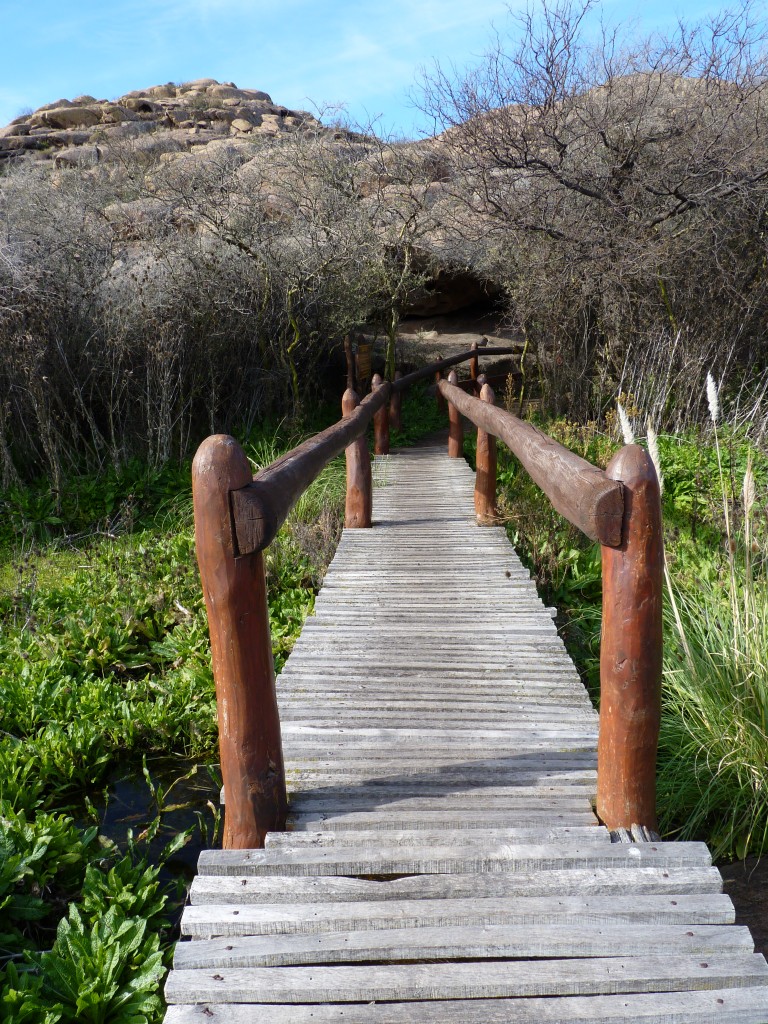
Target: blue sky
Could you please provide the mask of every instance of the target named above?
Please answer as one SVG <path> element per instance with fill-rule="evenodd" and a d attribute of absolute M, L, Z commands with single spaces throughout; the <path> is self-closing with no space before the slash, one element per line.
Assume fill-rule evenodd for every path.
<path fill-rule="evenodd" d="M 336 0 L 332 3 L 297 0 L 125 0 L 0 0 L 0 126 L 26 109 L 84 93 L 111 100 L 129 90 L 166 82 L 209 77 L 267 91 L 278 104 L 309 110 L 313 105 L 343 104 L 357 123 L 380 115 L 379 129 L 412 135 L 425 125 L 407 97 L 420 67 L 435 61 L 462 66 L 481 55 L 489 44 L 492 24 L 503 30 L 509 10 L 525 0 L 415 0 Z M 702 0 L 649 0 L 642 4 L 642 28 L 664 27 L 677 14 L 694 19 L 717 7 Z M 613 23 L 635 16 L 638 8 L 626 0 L 603 0 L 603 11 Z"/>

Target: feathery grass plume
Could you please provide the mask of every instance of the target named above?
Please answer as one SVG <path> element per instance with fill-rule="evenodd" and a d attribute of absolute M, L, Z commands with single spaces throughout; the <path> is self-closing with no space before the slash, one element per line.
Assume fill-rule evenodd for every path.
<path fill-rule="evenodd" d="M 674 592 L 665 549 L 663 553 L 663 562 L 665 582 L 679 637 L 689 661 L 692 657 Z M 647 438 L 649 454 L 653 463 L 658 479 L 660 494 L 663 493 L 663 485 L 664 481 L 658 444 L 658 436 L 649 418 L 647 422 Z"/>
<path fill-rule="evenodd" d="M 744 513 L 745 578 L 744 589 L 744 609 L 745 629 L 748 633 L 757 620 L 754 598 L 754 585 L 752 569 L 752 509 L 755 503 L 756 495 L 755 479 L 752 467 L 752 456 L 750 452 L 743 482 L 742 493 Z"/>
<path fill-rule="evenodd" d="M 717 424 L 720 414 L 720 408 L 717 387 L 711 372 L 707 372 L 706 393 L 713 426 L 721 494 L 723 505 L 730 573 L 730 592 L 734 623 L 738 628 L 739 622 L 739 609 L 737 595 L 737 586 L 735 562 L 734 558 L 735 550 L 735 543 L 732 535 L 729 508 L 728 492 L 723 472 L 721 453 Z"/>
<path fill-rule="evenodd" d="M 714 425 L 716 425 L 719 418 L 720 410 L 717 387 L 711 372 L 708 372 L 706 385 L 707 399 L 711 418 Z"/>
<path fill-rule="evenodd" d="M 621 402 L 617 400 L 617 409 L 621 426 L 622 433 L 625 445 L 633 445 L 635 442 L 634 433 L 628 416 Z"/>
<path fill-rule="evenodd" d="M 754 474 L 752 468 L 751 453 L 749 456 L 744 478 L 742 492 L 745 516 L 749 516 L 756 499 L 756 491 Z"/>
<path fill-rule="evenodd" d="M 649 419 L 647 425 L 647 433 L 648 451 L 656 471 L 659 485 L 660 493 L 663 493 L 664 482 L 658 445 L 658 436 Z"/>

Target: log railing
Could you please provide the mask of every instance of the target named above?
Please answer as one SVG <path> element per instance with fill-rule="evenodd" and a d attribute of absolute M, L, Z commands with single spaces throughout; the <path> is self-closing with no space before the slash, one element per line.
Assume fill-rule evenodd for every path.
<path fill-rule="evenodd" d="M 603 605 L 600 665 L 600 724 L 598 748 L 597 814 L 612 830 L 638 825 L 656 829 L 656 757 L 660 722 L 663 548 L 659 483 L 650 455 L 637 445 L 626 446 L 615 455 L 604 472 L 591 465 L 530 424 L 465 393 L 449 380 L 438 383 L 438 389 L 449 405 L 478 426 L 478 466 L 476 498 L 482 485 L 486 504 L 496 487 L 484 452 L 481 466 L 481 431 L 504 441 L 559 513 L 602 546 Z M 449 437 L 449 455 L 455 454 Z"/>
<path fill-rule="evenodd" d="M 602 545 L 604 582 L 600 733 L 598 752 L 598 814 L 612 829 L 637 824 L 655 828 L 655 761 L 658 736 L 661 651 L 661 534 L 658 484 L 648 454 L 635 446 L 623 448 L 604 472 L 565 449 L 536 428 L 493 406 L 493 391 L 478 373 L 478 357 L 511 355 L 514 349 L 473 346 L 472 350 L 447 358 L 389 382 L 374 378 L 372 392 L 361 401 L 350 386 L 342 397 L 343 418 L 253 476 L 242 448 L 228 435 L 211 436 L 198 448 L 192 471 L 197 553 L 209 621 L 218 710 L 221 765 L 227 804 L 223 842 L 226 848 L 262 847 L 267 832 L 284 829 L 287 799 L 268 615 L 263 554 L 296 502 L 329 461 L 346 449 L 347 469 L 346 526 L 367 528 L 372 524 L 372 481 L 366 431 L 374 420 L 376 454 L 389 452 L 389 426 L 400 418 L 400 395 L 413 384 L 433 377 L 450 413 L 449 455 L 462 455 L 462 415 L 478 426 L 478 459 L 475 504 L 479 524 L 495 523 L 496 437 L 505 442 L 560 513 Z M 441 372 L 468 360 L 478 399 L 464 393 L 453 374 L 444 382 Z"/>

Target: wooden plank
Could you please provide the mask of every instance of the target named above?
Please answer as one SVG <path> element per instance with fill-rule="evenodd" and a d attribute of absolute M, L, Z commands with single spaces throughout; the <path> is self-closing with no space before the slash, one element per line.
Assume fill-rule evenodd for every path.
<path fill-rule="evenodd" d="M 387 831 L 386 839 L 389 846 L 417 846 L 447 844 L 485 844 L 489 842 L 542 843 L 580 843 L 592 841 L 605 844 L 612 842 L 608 830 L 598 825 L 527 828 L 520 827 L 489 829 L 460 829 L 456 831 L 417 829 Z M 382 841 L 381 830 L 319 831 L 315 830 L 269 833 L 265 842 L 265 849 L 293 849 L 310 847 L 353 846 L 370 847 Z"/>
<path fill-rule="evenodd" d="M 383 832 L 380 842 L 386 844 L 386 833 L 392 830 L 401 831 L 418 828 L 449 832 L 460 830 L 486 829 L 506 825 L 510 819 L 510 813 L 514 813 L 514 820 L 521 825 L 530 827 L 552 825 L 585 827 L 597 825 L 597 820 L 591 810 L 582 811 L 530 810 L 518 809 L 513 812 L 502 810 L 475 811 L 470 808 L 447 810 L 399 810 L 395 809 L 366 812 L 356 811 L 334 813 L 326 812 L 290 812 L 285 822 L 293 830 L 312 829 L 316 830 L 325 829 L 341 831 L 377 828 Z"/>
<path fill-rule="evenodd" d="M 505 1024 L 636 1019 L 655 1024 L 766 1024 L 751 1008 L 768 1005 L 765 967 L 745 929 L 731 925 L 733 911 L 707 852 L 701 844 L 613 843 L 592 816 L 598 719 L 549 616 L 501 529 L 472 527 L 473 473 L 441 450 L 387 461 L 387 485 L 375 491 L 375 529 L 345 531 L 315 607 L 277 684 L 295 832 L 268 834 L 266 850 L 204 852 L 182 928 L 196 939 L 179 943 L 169 986 L 209 982 L 197 992 L 202 1004 L 171 1006 L 166 1024 L 183 1024 L 227 1018 L 226 1024 L 317 1024 L 338 1022 Z M 466 622 L 480 604 L 488 608 L 483 636 L 466 633 Z M 639 978 L 616 977 L 617 964 L 624 959 Z M 452 551 L 451 559 L 435 560 L 435 550 Z M 567 992 L 606 992 L 582 997 Z"/>
<path fill-rule="evenodd" d="M 312 971 L 317 980 L 318 1003 L 324 1001 L 323 983 L 329 984 L 328 999 L 341 989 L 349 1001 L 409 999 L 459 999 L 517 997 L 554 995 L 558 996 L 692 990 L 760 983 L 768 981 L 768 965 L 761 955 L 723 955 L 712 956 L 704 963 L 699 956 L 597 958 L 576 960 L 502 963 L 485 972 L 477 965 L 412 965 L 403 979 L 402 990 L 397 988 L 397 973 L 386 967 L 366 970 L 355 974 L 355 987 L 335 989 L 321 967 Z M 168 1003 L 221 1002 L 251 1002 L 257 992 L 261 1002 L 283 1002 L 290 993 L 288 971 L 275 972 L 261 991 L 256 988 L 265 975 L 255 968 L 218 968 L 193 970 L 175 969 L 168 979 L 165 993 Z M 307 1002 L 307 975 L 303 973 L 304 987 L 291 998 L 291 1002 Z M 381 970 L 381 984 L 375 981 Z M 407 979 L 412 979 L 412 987 L 407 986 Z"/>
<path fill-rule="evenodd" d="M 277 934 L 314 934 L 319 932 L 432 927 L 446 928 L 469 925 L 556 924 L 567 926 L 597 923 L 719 925 L 734 924 L 735 916 L 731 899 L 725 895 L 676 895 L 648 895 L 639 900 L 634 896 L 573 896 L 419 900 L 392 900 L 387 903 L 365 901 L 335 905 L 310 904 L 246 905 L 241 904 L 193 905 L 185 908 L 181 923 L 181 935 L 195 937 Z"/>
<path fill-rule="evenodd" d="M 487 795 L 481 787 L 464 791 L 429 793 L 417 796 L 398 796 L 391 791 L 379 793 L 375 790 L 359 792 L 353 790 L 343 796 L 337 793 L 325 794 L 322 788 L 318 790 L 303 790 L 293 796 L 290 807 L 293 814 L 318 813 L 340 814 L 358 811 L 389 810 L 398 811 L 447 810 L 473 807 L 480 811 L 502 811 L 511 814 L 518 809 L 565 813 L 570 811 L 583 812 L 590 809 L 587 798 L 577 791 L 567 795 L 557 795 L 520 792 L 498 795 Z"/>
<path fill-rule="evenodd" d="M 615 995 L 583 997 L 479 1000 L 444 1002 L 311 1005 L 287 1005 L 207 1004 L 195 1006 L 175 1005 L 168 1009 L 164 1024 L 576 1024 L 599 1021 L 603 1024 L 626 1024 L 629 1020 L 643 1024 L 764 1024 L 768 1019 L 768 989 L 747 987 L 692 992 Z"/>
<path fill-rule="evenodd" d="M 476 898 L 526 896 L 647 894 L 721 893 L 723 884 L 720 874 L 715 867 L 683 868 L 641 867 L 629 872 L 622 868 L 577 869 L 489 874 L 485 875 L 469 874 L 416 875 L 373 881 L 365 878 L 220 875 L 198 875 L 192 882 L 189 899 L 195 905 L 228 902 L 256 903 L 335 902 L 411 899 Z"/>
<path fill-rule="evenodd" d="M 282 875 L 364 875 L 504 872 L 508 871 L 577 868 L 623 867 L 628 870 L 641 866 L 674 867 L 710 866 L 711 858 L 705 843 L 613 844 L 605 847 L 594 844 L 564 848 L 553 845 L 490 844 L 486 849 L 458 849 L 450 847 L 410 848 L 388 847 L 383 841 L 379 849 L 365 852 L 352 848 L 315 849 L 286 852 L 267 850 L 202 850 L 198 865 L 199 872 L 207 874 Z"/>

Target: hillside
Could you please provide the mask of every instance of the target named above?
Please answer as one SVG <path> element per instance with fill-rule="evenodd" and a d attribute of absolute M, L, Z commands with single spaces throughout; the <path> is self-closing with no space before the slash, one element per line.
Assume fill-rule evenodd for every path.
<path fill-rule="evenodd" d="M 24 153 L 40 160 L 53 160 L 57 166 L 89 166 L 110 155 L 112 146 L 119 140 L 134 139 L 134 144 L 151 152 L 169 157 L 228 139 L 233 144 L 253 136 L 271 136 L 303 126 L 317 126 L 317 120 L 306 111 L 295 111 L 274 103 L 266 92 L 253 89 L 239 89 L 232 82 L 220 83 L 214 79 L 206 78 L 178 85 L 170 83 L 132 91 L 114 101 L 100 100 L 88 95 L 51 102 L 28 114 L 22 114 L 0 131 L 0 160 L 7 160 Z"/>

